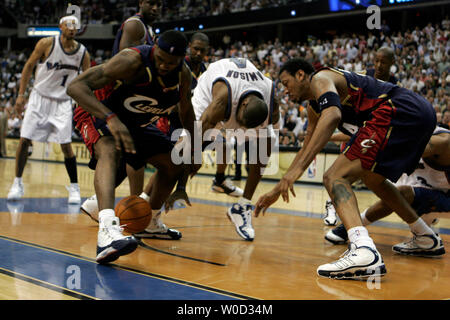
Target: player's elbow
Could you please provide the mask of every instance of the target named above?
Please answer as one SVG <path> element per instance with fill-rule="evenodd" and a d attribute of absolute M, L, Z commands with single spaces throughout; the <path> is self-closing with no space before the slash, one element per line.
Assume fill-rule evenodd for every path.
<path fill-rule="evenodd" d="M 340 109 L 336 107 L 331 107 L 333 108 L 328 108 L 323 111 L 322 114 L 322 115 L 327 121 L 330 126 L 338 126 L 341 120 L 342 116 Z"/>
<path fill-rule="evenodd" d="M 76 95 L 78 83 L 76 82 L 79 82 L 75 79 L 69 84 L 66 90 L 67 95 L 76 100 Z"/>

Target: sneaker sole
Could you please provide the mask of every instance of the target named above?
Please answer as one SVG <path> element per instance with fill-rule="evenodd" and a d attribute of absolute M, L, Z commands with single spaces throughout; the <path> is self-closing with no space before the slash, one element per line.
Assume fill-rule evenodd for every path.
<path fill-rule="evenodd" d="M 219 193 L 228 195 L 234 197 L 239 197 L 242 195 L 240 194 L 233 194 L 234 191 L 230 193 L 226 193 L 223 189 L 219 190 L 217 190 L 213 187 L 211 187 L 211 190 L 216 193 Z"/>
<path fill-rule="evenodd" d="M 360 279 L 364 279 L 369 277 L 378 276 L 384 276 L 387 272 L 385 265 L 384 264 L 374 268 L 362 268 L 354 270 L 348 271 L 350 270 L 336 272 L 334 271 L 325 271 L 321 270 L 317 271 L 317 274 L 322 277 L 334 279 L 339 280 Z M 351 268 L 354 269 L 356 268 Z"/>
<path fill-rule="evenodd" d="M 335 240 L 327 237 L 327 236 L 323 237 L 326 238 L 324 239 L 335 245 L 342 245 L 347 243 L 347 240 L 343 241 L 344 240 Z"/>
<path fill-rule="evenodd" d="M 246 237 L 236 225 L 230 212 L 228 211 L 227 210 L 227 215 L 228 219 L 232 222 L 235 227 L 236 232 L 237 232 L 240 237 L 247 241 L 253 241 L 254 239 L 255 238 L 250 238 Z"/>
<path fill-rule="evenodd" d="M 80 212 L 87 215 L 88 216 L 94 221 L 97 223 L 98 223 L 98 220 L 91 216 L 91 214 L 86 211 L 86 210 L 81 207 L 80 208 Z"/>
<path fill-rule="evenodd" d="M 137 241 L 129 241 L 124 247 L 120 248 L 116 248 L 110 247 L 104 250 L 97 255 L 96 259 L 97 263 L 102 264 L 110 263 L 111 262 L 116 260 L 121 256 L 129 254 L 135 251 L 138 245 Z"/>
<path fill-rule="evenodd" d="M 431 251 L 427 250 L 415 251 L 406 251 L 400 250 L 402 249 L 397 250 L 394 248 L 392 248 L 392 251 L 399 254 L 403 255 L 414 256 L 422 257 L 426 257 L 430 258 L 439 257 L 445 254 L 445 247 L 444 249 L 443 247 L 436 250 Z"/>

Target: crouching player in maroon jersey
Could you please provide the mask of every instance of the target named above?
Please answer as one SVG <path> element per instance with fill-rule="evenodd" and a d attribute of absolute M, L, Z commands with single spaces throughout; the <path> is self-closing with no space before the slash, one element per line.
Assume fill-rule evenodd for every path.
<path fill-rule="evenodd" d="M 403 173 L 411 174 L 415 169 L 436 125 L 436 116 L 431 104 L 419 95 L 390 83 L 377 80 L 371 77 L 332 68 L 323 68 L 315 72 L 311 64 L 302 59 L 294 59 L 285 63 L 280 70 L 280 80 L 286 88 L 291 99 L 297 101 L 310 100 L 314 101 L 309 108 L 316 108 L 309 111 L 308 133 L 303 147 L 299 152 L 285 175 L 271 191 L 260 197 L 256 205 L 255 215 L 265 211 L 282 195 L 284 201 L 289 201 L 289 191 L 295 196 L 293 184 L 302 175 L 316 155 L 321 151 L 337 127 L 342 131 L 345 123 L 356 125 L 359 129 L 351 138 L 344 151 L 324 175 L 324 184 L 348 233 L 349 249 L 336 261 L 318 267 L 317 272 L 319 276 L 341 279 L 363 278 L 375 275 L 385 275 L 386 269 L 383 260 L 367 230 L 362 224 L 356 198 L 350 184 L 360 177 L 367 187 L 371 190 L 391 208 L 400 214 L 415 217 L 410 225 L 415 234 L 427 234 L 434 246 L 439 246 L 442 242 L 439 236 L 424 223 L 395 186 L 389 181 L 396 182 Z"/>
<path fill-rule="evenodd" d="M 190 132 L 192 137 L 195 117 L 190 98 L 191 74 L 184 62 L 187 44 L 185 36 L 181 32 L 169 30 L 163 33 L 154 46 L 142 45 L 121 51 L 106 63 L 92 68 L 90 72 L 79 76 L 70 85 L 67 92 L 73 99 L 96 119 L 95 127 L 99 137 L 94 145 L 95 154 L 97 161 L 94 183 L 99 209 L 99 229 L 97 247 L 97 263 L 107 263 L 115 260 L 120 256 L 133 252 L 137 246 L 137 240 L 132 236 L 123 236 L 120 222 L 114 213 L 114 197 L 117 167 L 121 158 L 135 169 L 139 169 L 147 162 L 158 168 L 155 179 L 155 185 L 150 196 L 150 204 L 152 208 L 161 208 L 174 186 L 182 170 L 181 166 L 175 166 L 170 158 L 173 144 L 169 138 L 156 128 L 155 124 L 161 116 L 168 113 L 179 103 L 180 116 L 184 128 Z M 104 100 L 99 102 L 93 91 L 111 84 Z"/>

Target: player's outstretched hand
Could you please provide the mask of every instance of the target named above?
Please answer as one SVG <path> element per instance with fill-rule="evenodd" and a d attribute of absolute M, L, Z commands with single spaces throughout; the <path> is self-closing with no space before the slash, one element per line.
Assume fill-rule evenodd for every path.
<path fill-rule="evenodd" d="M 136 152 L 133 140 L 126 126 L 120 121 L 118 117 L 114 117 L 110 119 L 109 118 L 108 122 L 108 127 L 115 140 L 116 149 L 121 151 L 123 146 L 124 151 L 128 153 L 136 153 Z"/>
<path fill-rule="evenodd" d="M 20 119 L 22 119 L 22 115 L 24 110 L 25 102 L 26 102 L 24 97 L 22 96 L 18 96 L 16 100 L 14 108 L 15 108 L 15 112 L 16 111 L 19 118 Z"/>
<path fill-rule="evenodd" d="M 183 200 L 185 201 L 187 205 L 191 206 L 191 204 L 188 196 L 185 190 L 177 190 L 173 192 L 166 201 L 164 207 L 165 207 L 165 211 L 166 213 L 173 208 L 175 201 L 179 200 Z"/>
<path fill-rule="evenodd" d="M 255 206 L 255 216 L 258 217 L 262 209 L 263 215 L 264 215 L 266 211 L 271 205 L 277 201 L 281 193 L 278 189 L 278 185 L 275 187 L 269 192 L 261 196 L 258 200 Z"/>

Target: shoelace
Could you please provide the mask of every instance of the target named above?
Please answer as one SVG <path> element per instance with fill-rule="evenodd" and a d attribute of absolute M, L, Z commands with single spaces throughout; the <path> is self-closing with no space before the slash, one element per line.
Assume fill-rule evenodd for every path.
<path fill-rule="evenodd" d="M 125 237 L 122 233 L 124 229 L 122 227 L 126 225 L 119 225 L 121 226 L 116 225 L 112 225 L 112 226 L 107 227 L 108 232 L 106 233 L 114 240 L 121 239 Z"/>
<path fill-rule="evenodd" d="M 66 189 L 71 193 L 79 192 L 79 190 L 80 192 L 79 187 L 70 185 L 65 187 L 67 188 Z"/>
<path fill-rule="evenodd" d="M 339 259 L 332 263 L 336 264 L 344 262 L 345 263 L 349 265 L 353 265 L 355 264 L 353 260 L 351 260 L 351 257 L 356 255 L 354 252 L 356 249 L 357 248 L 352 246 L 344 252 L 344 253 L 340 255 L 340 259 Z"/>
<path fill-rule="evenodd" d="M 240 213 L 243 219 L 243 224 L 246 225 L 247 225 L 249 220 L 251 220 L 251 214 L 253 207 L 254 206 L 250 206 L 250 209 L 247 210 L 247 208 L 237 203 L 234 205 L 234 209 Z"/>

